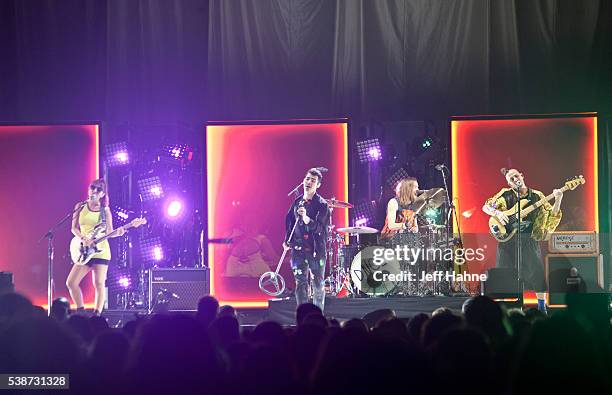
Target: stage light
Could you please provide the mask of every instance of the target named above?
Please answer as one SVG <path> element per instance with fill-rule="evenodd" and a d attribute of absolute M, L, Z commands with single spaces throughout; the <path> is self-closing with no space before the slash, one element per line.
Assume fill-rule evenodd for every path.
<path fill-rule="evenodd" d="M 138 180 L 137 184 L 141 198 L 143 202 L 148 201 L 155 200 L 164 197 L 164 190 L 160 178 L 157 176 L 153 176 Z"/>
<path fill-rule="evenodd" d="M 161 247 L 159 246 L 155 246 L 153 249 L 153 255 L 155 260 L 159 261 L 163 259 L 163 252 Z"/>
<path fill-rule="evenodd" d="M 376 215 L 376 205 L 375 201 L 362 201 L 357 203 L 354 207 L 353 212 L 353 222 L 354 226 L 363 226 L 374 223 Z"/>
<path fill-rule="evenodd" d="M 382 159 L 382 150 L 378 138 L 374 138 L 361 141 L 359 141 L 356 143 L 359 159 L 361 163 L 375 162 Z"/>
<path fill-rule="evenodd" d="M 423 149 L 427 149 L 431 147 L 433 144 L 433 139 L 429 137 L 427 137 L 421 141 L 421 146 Z"/>
<path fill-rule="evenodd" d="M 184 163 L 184 162 L 191 161 L 193 157 L 193 151 L 188 145 L 184 144 L 168 144 L 163 147 L 160 155 L 160 159 L 164 158 Z"/>
<path fill-rule="evenodd" d="M 158 262 L 163 260 L 165 255 L 164 250 L 160 237 L 154 236 L 156 237 L 144 238 L 140 240 L 140 250 L 143 261 L 148 262 Z"/>
<path fill-rule="evenodd" d="M 182 201 L 178 199 L 174 198 L 168 200 L 166 204 L 165 211 L 166 216 L 172 219 L 176 218 L 182 214 L 184 207 L 184 205 Z"/>
<path fill-rule="evenodd" d="M 369 156 L 373 161 L 380 160 L 382 156 L 382 154 L 379 148 L 378 147 L 374 147 L 369 149 L 368 154 Z"/>
<path fill-rule="evenodd" d="M 106 161 L 107 166 L 112 167 L 116 167 L 126 165 L 130 163 L 130 157 L 127 142 L 118 142 L 105 145 Z"/>
<path fill-rule="evenodd" d="M 113 215 L 113 220 L 115 225 L 121 226 L 126 224 L 130 218 L 134 216 L 134 212 L 123 208 L 118 206 L 112 206 L 111 211 Z"/>
<path fill-rule="evenodd" d="M 367 226 L 369 222 L 368 218 L 356 218 L 354 224 L 354 226 Z"/>
<path fill-rule="evenodd" d="M 120 287 L 125 289 L 130 287 L 131 283 L 131 279 L 127 276 L 123 275 L 118 278 L 117 282 Z"/>
<path fill-rule="evenodd" d="M 160 186 L 155 186 L 151 188 L 150 189 L 150 193 L 158 198 L 162 196 L 162 191 Z"/>

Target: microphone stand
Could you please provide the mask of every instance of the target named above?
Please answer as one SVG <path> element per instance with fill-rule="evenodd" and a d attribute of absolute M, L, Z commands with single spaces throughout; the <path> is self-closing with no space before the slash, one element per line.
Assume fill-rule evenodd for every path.
<path fill-rule="evenodd" d="M 295 193 L 297 198 L 298 195 L 299 197 L 299 189 L 302 185 L 302 182 L 301 182 L 286 195 L 289 196 L 290 196 Z M 316 169 L 322 173 L 326 172 L 330 169 L 323 167 L 315 167 L 315 169 Z"/>
<path fill-rule="evenodd" d="M 297 196 L 295 197 L 299 196 L 299 189 L 302 185 L 302 182 L 301 182 L 286 195 L 289 196 L 290 196 L 295 193 Z"/>
<path fill-rule="evenodd" d="M 524 285 L 521 273 L 522 260 L 521 255 L 522 250 L 521 241 L 521 207 L 520 200 L 521 202 L 520 192 L 520 188 L 523 186 L 521 182 L 515 190 L 517 198 L 517 212 L 516 216 L 517 222 L 517 239 L 516 243 L 517 263 L 517 279 L 518 283 L 519 299 L 522 305 L 524 289 L 523 288 Z"/>
<path fill-rule="evenodd" d="M 450 197 L 446 176 L 444 171 L 445 165 L 442 165 L 439 169 L 441 173 L 443 180 L 444 187 L 446 195 L 448 209 L 446 221 L 446 245 L 451 246 L 451 236 L 451 223 L 454 217 L 456 223 L 458 235 L 458 239 L 456 240 L 452 238 L 453 243 L 452 244 L 454 246 L 456 241 L 460 245 L 462 245 L 462 236 L 458 219 L 458 217 L 454 203 Z M 461 291 L 468 293 L 465 287 L 465 283 L 461 280 L 460 285 Z"/>
<path fill-rule="evenodd" d="M 62 225 L 70 218 L 72 217 L 74 213 L 82 209 L 85 204 L 87 204 L 87 201 L 85 201 L 76 208 L 69 213 L 64 217 L 56 224 L 47 231 L 37 242 L 38 245 L 45 237 L 48 241 L 47 251 L 48 265 L 47 285 L 48 309 L 48 315 L 50 315 L 51 307 L 53 299 L 53 268 L 54 250 L 53 239 L 55 235 L 55 231 Z"/>

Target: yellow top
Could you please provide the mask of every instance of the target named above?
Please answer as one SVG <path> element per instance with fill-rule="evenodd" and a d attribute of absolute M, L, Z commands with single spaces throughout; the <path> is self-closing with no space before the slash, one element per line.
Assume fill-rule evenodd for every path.
<path fill-rule="evenodd" d="M 86 203 L 81 210 L 78 219 L 81 234 L 91 237 L 98 238 L 102 236 L 106 233 L 106 228 L 103 228 L 96 232 L 94 230 L 97 224 L 101 224 L 100 211 L 91 211 Z M 111 252 L 108 240 L 104 240 L 96 246 L 103 252 L 96 258 L 111 260 Z M 105 209 L 102 206 L 101 209 Z"/>
<path fill-rule="evenodd" d="M 559 224 L 563 215 L 560 209 L 556 215 L 552 213 L 552 205 L 546 201 L 537 211 L 533 226 L 531 236 L 535 241 L 548 240 Z M 504 193 L 510 191 L 510 188 L 503 188 L 497 194 L 487 200 L 484 204 L 494 207 L 502 212 L 510 209 L 513 207 L 507 207 L 507 203 L 504 197 Z M 535 189 L 531 189 L 539 198 L 541 200 L 545 199 L 545 195 L 541 192 Z"/>

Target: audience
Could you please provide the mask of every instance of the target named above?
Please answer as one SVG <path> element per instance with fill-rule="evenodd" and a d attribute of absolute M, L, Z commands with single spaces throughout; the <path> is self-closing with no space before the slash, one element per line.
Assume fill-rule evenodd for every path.
<path fill-rule="evenodd" d="M 535 311 L 505 310 L 489 298 L 479 295 L 466 302 L 461 315 L 442 307 L 430 315 L 418 314 L 406 322 L 396 317 L 393 311 L 384 310 L 343 322 L 325 318 L 319 308 L 311 304 L 300 305 L 296 312 L 297 326 L 284 328 L 276 322 L 264 321 L 251 330 L 241 329 L 234 308 L 222 306 L 212 297 L 201 298 L 196 316 L 161 314 L 137 318 L 126 323 L 123 328 L 110 328 L 103 318 L 71 314 L 65 300 L 56 300 L 52 305 L 50 318 L 43 315 L 24 296 L 10 293 L 0 296 L 0 371 L 15 373 L 69 373 L 71 393 L 223 394 L 371 394 L 392 391 L 432 394 L 504 394 L 572 392 L 610 393 L 611 335 L 608 315 L 579 309 L 586 301 L 576 299 L 566 311 L 548 317 Z"/>
<path fill-rule="evenodd" d="M 203 296 L 199 301 L 197 309 L 196 318 L 199 323 L 204 327 L 207 328 L 217 316 L 219 312 L 219 305 L 218 300 L 211 296 Z"/>

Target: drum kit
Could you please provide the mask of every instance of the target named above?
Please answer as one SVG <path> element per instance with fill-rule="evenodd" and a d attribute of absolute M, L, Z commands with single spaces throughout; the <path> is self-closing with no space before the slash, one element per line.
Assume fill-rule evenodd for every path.
<path fill-rule="evenodd" d="M 414 250 L 418 249 L 424 251 L 435 248 L 452 247 L 453 243 L 448 225 L 448 216 L 441 225 L 421 214 L 428 210 L 441 208 L 446 202 L 447 197 L 444 188 L 435 188 L 421 192 L 413 207 L 417 217 L 419 233 L 399 233 L 384 241 L 377 229 L 365 226 L 359 226 L 336 228 L 331 220 L 334 209 L 352 209 L 353 204 L 332 198 L 326 199 L 330 212 L 330 223 L 328 227 L 327 245 L 326 292 L 335 297 L 368 297 L 401 295 L 406 296 L 444 295 L 450 293 L 451 286 L 442 279 L 435 281 L 420 281 L 421 273 L 449 270 L 451 263 L 425 253 L 423 258 L 410 262 L 385 255 L 384 263 L 379 265 L 374 262 L 377 253 L 382 249 L 386 251 L 406 246 Z M 287 252 L 285 248 L 275 271 L 267 272 L 260 277 L 259 286 L 264 293 L 277 297 L 284 293 L 285 282 L 279 271 Z M 290 242 L 295 230 L 295 225 L 289 237 Z"/>
<path fill-rule="evenodd" d="M 422 192 L 414 207 L 419 227 L 419 233 L 398 233 L 389 240 L 383 241 L 377 229 L 365 226 L 359 226 L 336 228 L 333 223 L 329 224 L 327 244 L 327 254 L 328 276 L 326 280 L 326 291 L 330 294 L 340 297 L 355 296 L 392 296 L 399 295 L 412 296 L 441 295 L 450 293 L 450 286 L 442 277 L 435 281 L 420 281 L 421 273 L 447 270 L 451 263 L 443 261 L 438 254 L 422 254 L 424 258 L 409 262 L 389 253 L 381 266 L 374 263 L 376 255 L 381 255 L 381 251 L 393 250 L 400 246 L 406 246 L 414 250 L 419 249 L 425 251 L 437 247 L 452 246 L 446 224 L 438 224 L 433 220 L 420 214 L 432 209 L 437 210 L 445 204 L 446 197 L 444 188 L 435 188 Z M 331 212 L 335 209 L 349 209 L 354 206 L 350 203 L 327 198 Z"/>

